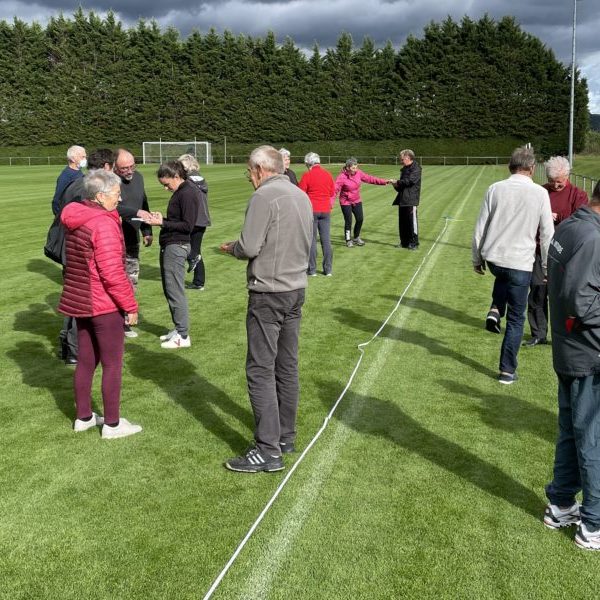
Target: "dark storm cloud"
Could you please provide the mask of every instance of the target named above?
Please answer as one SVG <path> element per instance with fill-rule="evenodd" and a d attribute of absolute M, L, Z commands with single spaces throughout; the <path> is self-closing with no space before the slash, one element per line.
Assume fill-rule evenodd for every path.
<path fill-rule="evenodd" d="M 129 26 L 139 19 L 156 19 L 161 26 L 174 26 L 186 35 L 194 29 L 206 31 L 213 26 L 218 32 L 227 29 L 233 32 L 261 36 L 272 29 L 280 40 L 289 35 L 300 47 L 310 48 L 316 41 L 322 49 L 334 45 L 342 30 L 350 33 L 359 45 L 367 35 L 379 45 L 389 40 L 398 48 L 410 34 L 420 36 L 425 25 L 431 21 L 443 21 L 448 15 L 459 21 L 465 14 L 475 20 L 487 13 L 495 20 L 513 14 L 523 29 L 538 37 L 565 63 L 570 63 L 572 15 L 573 4 L 571 0 L 395 0 L 205 0 L 198 2 L 190 0 L 83 0 L 84 10 L 93 10 L 103 15 L 111 9 Z M 597 66 L 600 61 L 596 32 L 600 29 L 600 13 L 597 9 L 597 0 L 582 0 L 578 2 L 578 62 L 590 85 L 592 103 L 597 101 L 600 112 L 600 76 Z M 34 5 L 21 0 L 1 0 L 0 5 L 0 18 L 11 20 L 15 15 L 27 21 L 36 20 L 43 23 L 52 15 L 61 11 L 66 15 L 72 14 L 82 3 L 76 0 L 38 0 Z"/>

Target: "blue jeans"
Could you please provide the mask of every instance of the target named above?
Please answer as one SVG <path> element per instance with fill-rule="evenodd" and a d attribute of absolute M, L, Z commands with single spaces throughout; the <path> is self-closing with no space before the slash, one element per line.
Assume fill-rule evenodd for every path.
<path fill-rule="evenodd" d="M 316 273 L 317 235 L 320 239 L 323 256 L 323 272 L 326 275 L 332 272 L 332 262 L 333 252 L 330 240 L 330 213 L 313 213 L 313 238 L 310 250 L 308 272 L 309 275 Z"/>
<path fill-rule="evenodd" d="M 583 489 L 583 501 L 581 509 L 582 520 L 589 531 L 597 531 L 600 527 L 600 375 L 592 375 L 584 377 L 573 377 L 558 375 L 559 430 L 555 453 L 553 481 L 546 486 L 546 494 L 551 503 L 563 507 L 574 505 L 576 493 Z"/>
<path fill-rule="evenodd" d="M 502 343 L 499 368 L 501 372 L 514 373 L 517 368 L 517 357 L 523 335 L 526 307 L 532 272 L 502 267 L 487 262 L 489 269 L 495 278 L 492 294 L 492 307 L 498 308 L 501 318 L 506 314 L 506 323 L 504 339 Z"/>

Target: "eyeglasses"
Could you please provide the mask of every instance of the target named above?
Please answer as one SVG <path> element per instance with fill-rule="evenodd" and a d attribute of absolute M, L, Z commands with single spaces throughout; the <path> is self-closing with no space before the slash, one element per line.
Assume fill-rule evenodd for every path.
<path fill-rule="evenodd" d="M 117 166 L 116 169 L 121 172 L 132 172 L 136 170 L 136 165 L 135 163 L 131 165 L 121 166 Z"/>
<path fill-rule="evenodd" d="M 245 178 L 249 181 L 252 181 L 252 171 L 249 167 L 244 173 Z"/>

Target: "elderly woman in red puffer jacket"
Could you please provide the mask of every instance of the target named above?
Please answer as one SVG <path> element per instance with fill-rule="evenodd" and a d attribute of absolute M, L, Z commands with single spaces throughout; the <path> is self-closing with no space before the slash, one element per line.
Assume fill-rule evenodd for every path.
<path fill-rule="evenodd" d="M 67 205 L 62 212 L 61 220 L 66 229 L 66 263 L 63 291 L 58 308 L 61 313 L 77 318 L 79 356 L 74 378 L 74 388 L 77 417 L 74 423 L 74 431 L 81 432 L 102 424 L 102 438 L 107 439 L 129 436 L 142 430 L 141 426 L 130 423 L 119 415 L 124 343 L 124 314 L 128 315 L 128 324 L 136 325 L 138 308 L 131 285 L 125 273 L 125 250 L 119 214 L 115 211 L 120 198 L 120 178 L 110 171 L 97 170 L 89 172 L 84 181 L 85 200 Z M 98 363 L 102 363 L 102 392 L 104 408 L 104 418 L 92 411 L 91 392 L 94 373 Z"/>

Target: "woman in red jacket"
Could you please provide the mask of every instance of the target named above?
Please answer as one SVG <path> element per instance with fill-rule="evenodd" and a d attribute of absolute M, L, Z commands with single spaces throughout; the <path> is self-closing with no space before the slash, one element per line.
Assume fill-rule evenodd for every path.
<path fill-rule="evenodd" d="M 136 325 L 138 308 L 131 285 L 125 273 L 125 250 L 120 220 L 116 207 L 120 199 L 120 178 L 110 171 L 98 170 L 89 172 L 84 181 L 85 200 L 67 205 L 62 212 L 61 220 L 66 229 L 66 262 L 63 291 L 59 305 L 59 312 L 76 318 L 78 334 L 79 357 L 74 377 L 74 387 L 77 417 L 74 424 L 74 431 L 81 432 L 102 424 L 102 438 L 107 439 L 124 437 L 140 432 L 143 427 L 131 423 L 119 415 L 124 343 L 124 316 L 127 312 L 129 325 Z M 98 363 L 102 363 L 102 393 L 104 408 L 104 417 L 92 412 L 91 392 L 94 373 Z"/>

